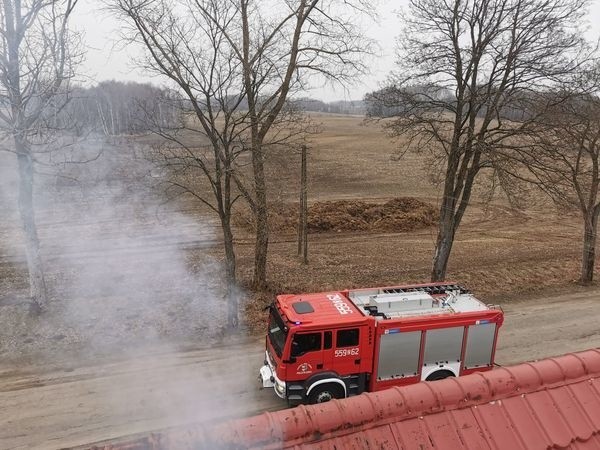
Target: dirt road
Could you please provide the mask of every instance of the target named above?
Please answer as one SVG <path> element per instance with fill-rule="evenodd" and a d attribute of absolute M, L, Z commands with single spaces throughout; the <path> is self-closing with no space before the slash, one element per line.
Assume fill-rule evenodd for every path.
<path fill-rule="evenodd" d="M 256 377 L 257 369 L 262 360 L 262 338 L 253 338 L 230 346 L 177 351 L 162 348 L 128 360 L 76 368 L 72 366 L 41 373 L 34 367 L 0 367 L 0 449 L 38 448 L 49 449 L 68 447 L 196 422 L 246 415 L 284 407 L 270 390 L 259 391 Z M 600 289 L 575 294 L 504 303 L 506 318 L 498 349 L 497 362 L 504 365 L 600 346 L 599 317 Z"/>

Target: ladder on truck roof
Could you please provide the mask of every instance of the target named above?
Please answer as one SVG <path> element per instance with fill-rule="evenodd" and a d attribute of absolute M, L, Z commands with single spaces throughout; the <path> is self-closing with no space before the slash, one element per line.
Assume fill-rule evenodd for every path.
<path fill-rule="evenodd" d="M 404 317 L 446 314 L 462 312 L 484 311 L 490 308 L 473 297 L 468 290 L 457 284 L 444 282 L 419 285 L 413 285 L 367 289 L 361 290 L 349 291 L 348 296 L 354 305 L 368 315 L 376 317 L 381 320 Z"/>
<path fill-rule="evenodd" d="M 461 294 L 469 294 L 470 291 L 457 284 L 434 284 L 432 285 L 413 286 L 403 287 L 398 287 L 382 288 L 381 291 L 384 294 L 404 293 L 413 292 L 423 292 L 431 295 L 440 294 L 444 294 L 449 291 L 457 291 Z"/>

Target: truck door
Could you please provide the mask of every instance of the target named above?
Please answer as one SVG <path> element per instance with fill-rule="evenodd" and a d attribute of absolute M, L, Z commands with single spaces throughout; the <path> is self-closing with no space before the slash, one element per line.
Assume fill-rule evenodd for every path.
<path fill-rule="evenodd" d="M 323 357 L 323 332 L 299 332 L 293 335 L 290 353 L 291 360 L 295 362 L 289 364 L 288 373 L 289 380 L 303 380 L 315 373 L 322 370 L 324 362 Z"/>
<path fill-rule="evenodd" d="M 334 331 L 334 340 L 335 342 L 333 356 L 333 369 L 342 375 L 347 375 L 361 372 L 361 358 L 369 356 L 367 355 L 361 355 L 360 346 L 361 332 L 367 331 L 365 327 L 354 326 L 356 327 L 339 329 Z"/>

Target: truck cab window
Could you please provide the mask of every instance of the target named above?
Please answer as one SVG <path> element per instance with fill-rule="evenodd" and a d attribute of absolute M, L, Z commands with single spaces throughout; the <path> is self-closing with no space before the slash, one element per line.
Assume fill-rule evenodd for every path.
<path fill-rule="evenodd" d="M 340 330 L 337 333 L 336 342 L 337 348 L 346 347 L 357 346 L 359 342 L 359 328 L 354 328 L 356 329 Z"/>
<path fill-rule="evenodd" d="M 321 350 L 321 333 L 310 333 L 306 334 L 295 334 L 292 343 L 291 356 L 293 357 L 302 355 L 308 352 L 314 351 Z"/>

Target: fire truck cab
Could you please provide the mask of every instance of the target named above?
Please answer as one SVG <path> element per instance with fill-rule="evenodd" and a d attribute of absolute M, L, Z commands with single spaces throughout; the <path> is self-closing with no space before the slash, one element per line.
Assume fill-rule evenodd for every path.
<path fill-rule="evenodd" d="M 398 286 L 295 295 L 279 295 L 270 307 L 264 366 L 259 370 L 263 387 L 273 387 L 277 395 L 293 405 L 303 403 L 318 403 L 371 391 L 423 381 L 431 381 L 478 371 L 489 370 L 493 367 L 498 330 L 503 320 L 502 310 L 498 307 L 483 304 L 462 287 L 448 283 L 433 283 L 424 285 Z"/>

